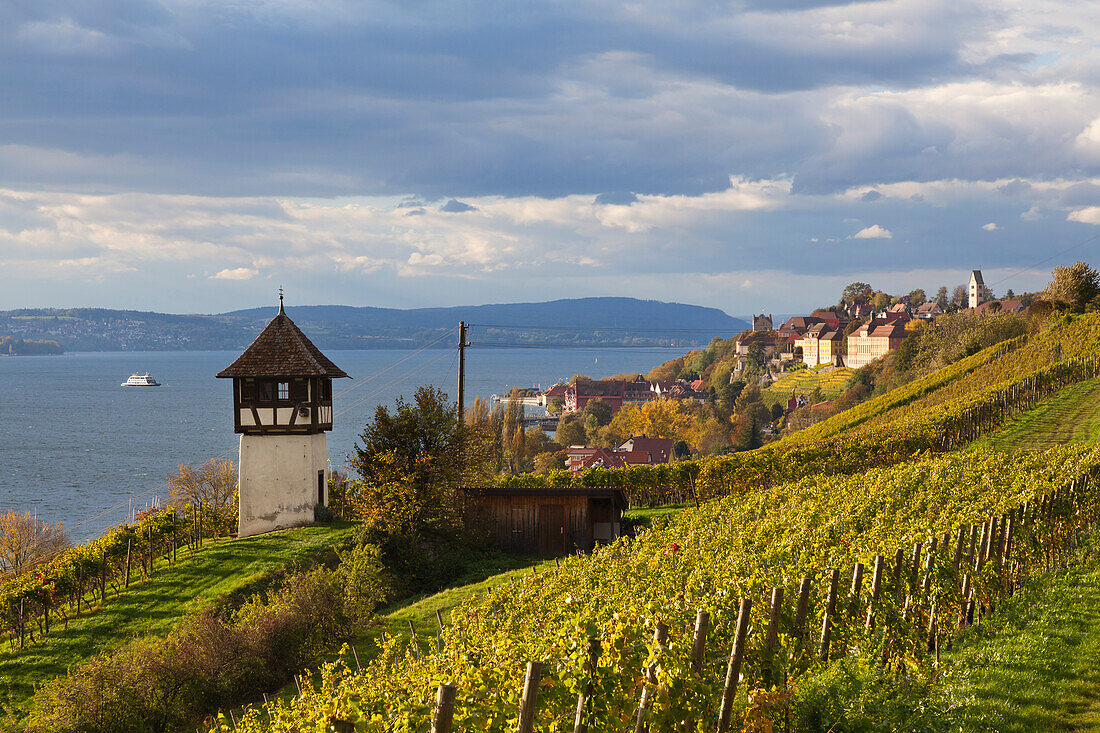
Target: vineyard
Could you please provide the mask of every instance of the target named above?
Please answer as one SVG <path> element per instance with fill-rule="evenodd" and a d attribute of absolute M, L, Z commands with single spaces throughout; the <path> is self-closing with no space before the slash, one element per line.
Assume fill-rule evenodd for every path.
<path fill-rule="evenodd" d="M 1057 319 L 1039 333 L 1003 342 L 757 450 L 668 465 L 638 466 L 622 469 L 590 469 L 579 475 L 564 471 L 543 475 L 502 476 L 503 485 L 598 486 L 622 486 L 633 506 L 692 501 L 740 494 L 755 487 L 769 486 L 813 476 L 845 476 L 873 467 L 894 465 L 926 451 L 944 451 L 958 448 L 1001 426 L 1007 420 L 1069 386 L 1100 376 L 1100 314 L 1088 314 L 1072 319 Z"/>
<path fill-rule="evenodd" d="M 353 672 L 340 662 L 325 666 L 318 687 L 304 685 L 296 699 L 255 708 L 220 727 L 242 730 L 322 730 L 335 721 L 348 730 L 425 731 L 436 715 L 453 716 L 455 729 L 508 730 L 671 730 L 690 720 L 700 728 L 727 730 L 738 721 L 770 717 L 783 706 L 782 694 L 767 692 L 770 684 L 812 675 L 834 657 L 847 655 L 900 667 L 928 664 L 955 627 L 979 621 L 1026 576 L 1067 559 L 1075 550 L 1078 531 L 1096 521 L 1097 504 L 1090 480 L 1100 466 L 1100 448 L 1077 448 L 1011 456 L 986 450 L 924 458 L 854 476 L 807 479 L 710 502 L 629 540 L 563 562 L 558 570 L 515 580 L 453 610 L 436 641 L 390 637 L 381 643 L 377 656 Z"/>
<path fill-rule="evenodd" d="M 838 396 L 848 385 L 855 370 L 845 367 L 839 367 L 827 371 L 819 369 L 801 369 L 784 375 L 762 391 L 762 398 L 767 406 L 775 402 L 785 404 L 792 394 L 801 394 L 810 395 L 815 388 L 820 389 L 823 399 L 832 399 Z"/>

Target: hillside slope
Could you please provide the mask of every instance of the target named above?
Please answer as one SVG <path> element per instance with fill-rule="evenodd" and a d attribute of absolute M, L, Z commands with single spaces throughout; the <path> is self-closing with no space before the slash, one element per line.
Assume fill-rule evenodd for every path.
<path fill-rule="evenodd" d="M 158 568 L 151 577 L 118 596 L 109 593 L 106 604 L 70 622 L 66 631 L 55 618 L 55 630 L 46 638 L 22 651 L 0 651 L 0 705 L 13 708 L 17 717 L 23 715 L 36 684 L 65 673 L 69 667 L 137 637 L 147 638 L 166 634 L 185 617 L 217 604 L 231 594 L 245 592 L 295 563 L 304 562 L 328 552 L 352 531 L 350 525 L 317 525 L 240 539 L 211 542 L 193 556 L 181 548 L 175 565 Z"/>
<path fill-rule="evenodd" d="M 1033 408 L 1012 418 L 999 430 L 976 442 L 975 446 L 988 446 L 1001 450 L 1041 450 L 1057 445 L 1091 443 L 1100 441 L 1100 377 L 1070 387 Z"/>
<path fill-rule="evenodd" d="M 338 718 L 362 725 L 364 730 L 426 730 L 437 684 L 451 681 L 461 690 L 455 727 L 494 731 L 514 730 L 526 661 L 541 660 L 547 664 L 539 691 L 538 731 L 570 716 L 579 692 L 589 680 L 596 684 L 592 730 L 622 730 L 635 715 L 643 667 L 658 654 L 660 670 L 651 716 L 653 729 L 667 730 L 686 715 L 712 730 L 737 616 L 738 597 L 751 597 L 751 637 L 742 669 L 745 686 L 767 686 L 762 630 L 768 626 L 767 596 L 773 586 L 786 589 L 780 632 L 786 640 L 776 664 L 795 673 L 817 666 L 791 643 L 793 606 L 801 576 L 828 577 L 829 568 L 849 569 L 856 560 L 868 567 L 877 552 L 893 558 L 895 549 L 944 534 L 1047 493 L 1100 465 L 1100 450 L 1061 449 L 1016 457 L 990 451 L 934 457 L 857 476 L 806 480 L 707 503 L 639 536 L 563 562 L 560 570 L 518 578 L 460 606 L 450 616 L 440 651 L 414 653 L 402 639 L 384 639 L 377 656 L 360 674 L 339 666 L 323 673 L 320 688 L 246 713 L 237 730 L 311 730 Z M 837 613 L 835 632 L 837 649 L 868 649 L 861 614 Z M 699 609 L 711 615 L 706 657 L 699 673 L 693 672 L 690 624 Z M 904 588 L 893 589 L 879 600 L 882 618 L 899 619 Z M 584 668 L 586 638 L 600 637 L 603 649 L 595 679 Z M 935 609 L 946 626 L 958 614 L 958 597 L 942 593 Z M 657 652 L 648 642 L 657 621 L 668 625 L 669 643 Z M 817 582 L 810 598 L 816 626 L 825 601 L 823 583 Z M 935 580 L 956 587 L 958 579 L 948 565 Z M 915 647 L 924 627 L 913 627 L 903 649 Z M 921 594 L 919 580 L 909 580 L 908 593 Z M 983 594 L 995 585 L 983 576 L 979 581 Z M 741 694 L 736 707 L 748 704 Z"/>

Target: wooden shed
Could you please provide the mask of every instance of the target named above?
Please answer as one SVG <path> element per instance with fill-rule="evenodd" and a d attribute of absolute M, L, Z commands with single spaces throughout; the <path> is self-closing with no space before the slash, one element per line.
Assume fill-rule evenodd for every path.
<path fill-rule="evenodd" d="M 469 488 L 470 510 L 481 515 L 503 549 L 510 552 L 556 556 L 591 550 L 598 544 L 607 543 L 620 536 L 622 512 L 627 505 L 624 493 L 618 488 L 491 488 Z"/>

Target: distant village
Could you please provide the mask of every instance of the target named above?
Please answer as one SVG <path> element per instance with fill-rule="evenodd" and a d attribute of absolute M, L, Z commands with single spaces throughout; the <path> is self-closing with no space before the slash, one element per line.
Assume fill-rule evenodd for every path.
<path fill-rule="evenodd" d="M 839 305 L 813 311 L 810 315 L 790 317 L 776 328 L 771 314 L 752 315 L 752 327 L 735 338 L 736 361 L 729 378 L 731 382 L 745 376 L 754 364 L 764 363 L 756 387 L 765 388 L 786 372 L 810 367 L 821 371 L 837 368 L 859 369 L 899 348 L 909 332 L 906 325 L 915 320 L 931 321 L 947 313 L 969 308 L 978 314 L 999 312 L 1019 314 L 1026 310 L 1030 296 L 995 299 L 979 270 L 973 270 L 967 286 L 958 286 L 949 298 L 945 287 L 930 301 L 921 290 L 895 297 L 849 286 Z M 633 379 L 576 379 L 570 384 L 561 383 L 527 397 L 525 402 L 545 407 L 551 416 L 584 413 L 589 403 L 597 399 L 608 406 L 613 416 L 625 407 L 662 399 L 705 401 L 714 395 L 704 379 L 651 380 L 639 375 Z M 566 468 L 576 473 L 592 467 L 612 468 L 667 463 L 674 457 L 674 440 L 639 435 L 613 448 L 598 448 L 581 445 L 562 446 L 566 456 Z M 816 407 L 805 394 L 791 394 L 783 410 L 785 414 L 806 406 Z M 761 427 L 766 436 L 776 431 L 770 422 Z"/>

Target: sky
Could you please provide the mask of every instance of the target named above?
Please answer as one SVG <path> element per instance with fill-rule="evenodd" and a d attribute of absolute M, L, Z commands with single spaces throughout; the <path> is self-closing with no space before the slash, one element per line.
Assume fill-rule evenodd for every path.
<path fill-rule="evenodd" d="M 37 0 L 0 3 L 0 308 L 89 306 L 208 313 L 272 303 L 281 285 L 289 303 L 418 307 L 613 295 L 708 305 L 735 315 L 799 312 L 836 301 L 844 285 L 857 279 L 893 293 L 961 284 L 979 267 L 996 294 L 1040 289 L 1055 265 L 1100 259 L 1100 17 L 1096 2 L 913 0 L 851 3 L 819 0 L 443 1 L 425 0 Z"/>

